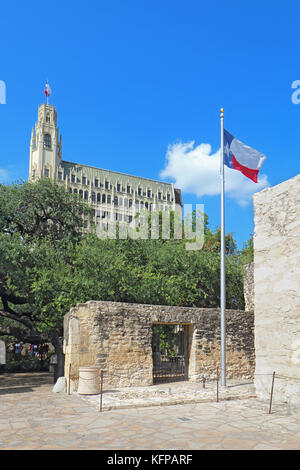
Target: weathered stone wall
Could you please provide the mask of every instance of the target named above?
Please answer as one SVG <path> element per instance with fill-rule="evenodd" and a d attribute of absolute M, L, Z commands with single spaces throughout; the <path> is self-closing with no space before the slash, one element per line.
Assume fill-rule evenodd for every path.
<path fill-rule="evenodd" d="M 0 365 L 5 365 L 6 363 L 6 346 L 4 341 L 0 340 Z"/>
<path fill-rule="evenodd" d="M 259 374 L 272 374 L 273 371 L 286 377 L 296 377 L 290 380 L 284 379 L 276 380 L 274 389 L 275 399 L 285 400 L 292 396 L 300 398 L 300 248 L 300 175 L 254 195 L 255 230 L 254 237 L 255 331 L 256 369 L 255 383 L 258 396 L 265 398 L 269 396 L 272 377 Z"/>
<path fill-rule="evenodd" d="M 74 308 L 65 316 L 64 325 L 64 346 L 66 375 L 71 363 L 72 377 L 74 381 L 78 375 L 79 367 L 95 365 L 105 371 L 105 384 L 120 386 L 152 385 L 153 381 L 152 374 L 153 370 L 152 351 L 152 324 L 157 323 L 164 323 L 183 324 L 187 326 L 189 363 L 188 376 L 190 380 L 196 381 L 204 378 L 215 377 L 217 367 L 220 363 L 220 309 L 202 309 L 194 308 L 90 301 Z M 253 331 L 254 325 L 253 312 L 227 310 L 227 369 L 228 377 L 253 376 L 254 368 L 254 342 Z"/>
<path fill-rule="evenodd" d="M 254 309 L 254 262 L 244 265 L 244 290 L 245 310 L 248 311 L 253 311 Z"/>

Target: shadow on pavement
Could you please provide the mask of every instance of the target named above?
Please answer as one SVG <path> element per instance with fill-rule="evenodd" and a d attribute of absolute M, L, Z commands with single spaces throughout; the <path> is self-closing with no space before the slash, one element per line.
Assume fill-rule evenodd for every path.
<path fill-rule="evenodd" d="M 2 373 L 0 376 L 0 395 L 7 394 L 33 392 L 33 390 L 42 386 L 46 386 L 53 387 L 53 374 L 48 372 L 34 372 L 30 373 Z"/>
<path fill-rule="evenodd" d="M 24 393 L 29 392 L 33 392 L 33 389 L 30 387 L 16 387 L 12 388 L 6 388 L 0 389 L 0 395 L 9 394 Z"/>

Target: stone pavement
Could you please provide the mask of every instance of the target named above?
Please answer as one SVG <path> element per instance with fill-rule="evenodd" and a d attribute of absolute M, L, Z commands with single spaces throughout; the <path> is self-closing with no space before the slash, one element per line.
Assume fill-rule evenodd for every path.
<path fill-rule="evenodd" d="M 0 449 L 5 450 L 57 450 L 61 449 L 86 450 L 209 450 L 215 449 L 242 450 L 250 449 L 254 450 L 265 449 L 271 450 L 300 449 L 300 409 L 295 406 L 280 405 L 274 401 L 272 414 L 268 414 L 268 403 L 259 401 L 255 398 L 244 398 L 240 399 L 236 396 L 229 400 L 223 397 L 219 403 L 210 400 L 194 403 L 160 406 L 135 407 L 109 410 L 100 413 L 96 404 L 75 394 L 71 395 L 52 393 L 53 383 L 51 375 L 46 373 L 34 374 L 0 374 Z M 176 388 L 174 384 L 167 384 L 173 394 Z"/>
<path fill-rule="evenodd" d="M 217 381 L 207 381 L 203 388 L 203 383 L 179 382 L 155 385 L 147 387 L 130 387 L 114 389 L 110 387 L 106 388 L 104 382 L 104 392 L 102 396 L 102 410 L 105 411 L 119 409 L 123 409 L 142 407 L 199 403 L 206 402 L 213 402 L 219 400 L 228 400 L 255 397 L 255 390 L 253 382 L 249 380 L 228 380 L 226 389 L 219 387 L 217 392 Z M 99 410 L 100 406 L 100 395 L 77 395 L 82 399 L 87 401 Z"/>

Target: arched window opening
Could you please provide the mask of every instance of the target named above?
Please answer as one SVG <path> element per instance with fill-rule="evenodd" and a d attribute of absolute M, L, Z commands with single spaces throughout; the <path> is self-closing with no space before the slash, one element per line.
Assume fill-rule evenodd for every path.
<path fill-rule="evenodd" d="M 51 149 L 51 138 L 50 134 L 44 134 L 44 147 L 48 149 Z"/>

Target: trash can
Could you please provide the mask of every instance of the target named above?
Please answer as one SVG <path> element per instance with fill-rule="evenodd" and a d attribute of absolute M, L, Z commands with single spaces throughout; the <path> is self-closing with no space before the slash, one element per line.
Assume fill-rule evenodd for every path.
<path fill-rule="evenodd" d="M 79 367 L 79 375 L 78 394 L 100 394 L 100 372 L 99 368 L 91 366 L 86 366 L 84 367 Z"/>

